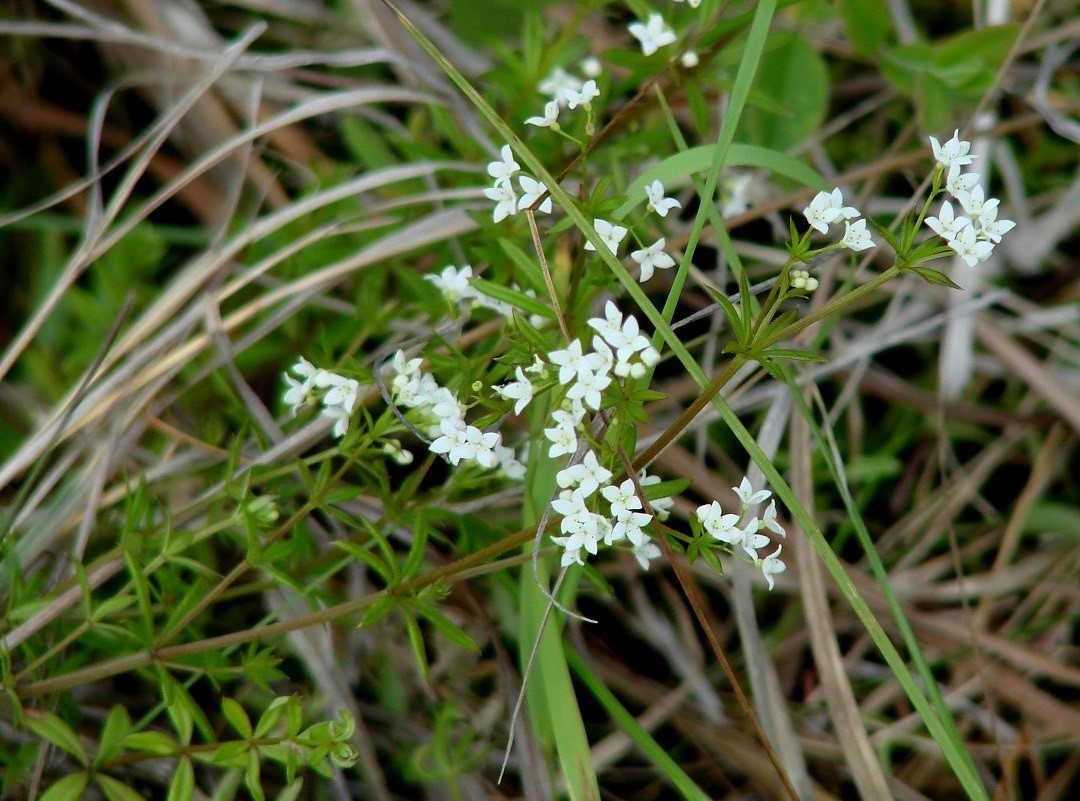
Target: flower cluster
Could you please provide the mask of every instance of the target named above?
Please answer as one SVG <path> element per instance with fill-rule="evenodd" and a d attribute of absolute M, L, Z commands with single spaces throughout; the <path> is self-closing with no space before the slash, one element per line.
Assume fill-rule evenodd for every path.
<path fill-rule="evenodd" d="M 525 174 L 517 175 L 521 168 L 514 158 L 510 145 L 504 145 L 500 151 L 501 159 L 488 163 L 487 172 L 494 180 L 494 186 L 484 190 L 485 197 L 495 202 L 492 219 L 498 224 L 508 216 L 516 215 L 518 211 L 531 207 L 546 191 L 543 185 L 534 178 Z M 550 213 L 552 209 L 551 197 L 545 197 L 538 208 L 542 213 Z M 521 194 L 516 193 L 512 181 L 516 174 Z"/>
<path fill-rule="evenodd" d="M 392 381 L 391 393 L 395 403 L 414 412 L 420 423 L 433 440 L 429 447 L 432 452 L 443 455 L 456 467 L 463 462 L 471 462 L 488 469 L 498 468 L 509 478 L 522 479 L 526 470 L 511 448 L 504 445 L 499 432 L 485 432 L 467 422 L 465 415 L 466 409 L 451 390 L 438 384 L 434 377 L 421 369 L 422 358 L 407 359 L 400 349 L 391 360 Z"/>
<path fill-rule="evenodd" d="M 543 115 L 530 117 L 525 120 L 526 124 L 538 127 L 546 127 L 556 131 L 562 130 L 558 120 L 560 111 L 564 108 L 572 110 L 582 108 L 591 114 L 592 102 L 600 95 L 595 78 L 599 77 L 602 68 L 598 59 L 590 56 L 582 62 L 581 67 L 587 78 L 582 80 L 560 67 L 556 68 L 551 74 L 538 85 L 538 89 L 550 98 L 544 107 Z"/>
<path fill-rule="evenodd" d="M 951 201 L 943 200 L 938 216 L 927 217 L 924 223 L 938 235 L 970 266 L 987 260 L 1002 236 L 1016 226 L 1012 220 L 998 219 L 998 198 L 986 199 L 977 173 L 963 173 L 963 167 L 970 165 L 975 157 L 970 155 L 971 143 L 960 139 L 957 130 L 943 146 L 935 137 L 929 137 L 937 167 L 936 182 L 945 177 L 944 190 L 960 204 L 965 214 L 956 214 Z"/>
<path fill-rule="evenodd" d="M 291 370 L 300 380 L 285 372 L 284 378 L 288 387 L 282 399 L 294 416 L 305 406 L 321 401 L 321 415 L 334 420 L 332 435 L 340 438 L 347 432 L 350 419 L 357 402 L 360 386 L 359 382 L 324 369 L 318 368 L 301 356 Z"/>
<path fill-rule="evenodd" d="M 828 234 L 829 226 L 842 221 L 845 227 L 845 232 L 840 244 L 844 247 L 856 252 L 872 248 L 874 244 L 866 227 L 866 219 L 858 219 L 861 213 L 853 207 L 845 206 L 841 190 L 835 187 L 831 192 L 819 192 L 802 212 L 811 226 L 823 234 Z"/>
<path fill-rule="evenodd" d="M 696 514 L 703 530 L 715 539 L 730 547 L 733 552 L 738 548 L 742 548 L 749 558 L 761 569 L 770 589 L 774 587 L 774 576 L 786 570 L 786 565 L 780 558 L 783 544 L 778 544 L 775 551 L 763 557 L 758 553 L 772 543 L 767 535 L 760 533 L 763 528 L 785 538 L 787 532 L 778 521 L 775 500 L 771 501 L 760 517 L 749 514 L 759 505 L 771 497 L 771 492 L 767 490 L 754 491 L 748 479 L 744 477 L 739 486 L 732 488 L 742 502 L 740 512 L 725 514 L 719 502 L 714 501 L 697 509 Z"/>

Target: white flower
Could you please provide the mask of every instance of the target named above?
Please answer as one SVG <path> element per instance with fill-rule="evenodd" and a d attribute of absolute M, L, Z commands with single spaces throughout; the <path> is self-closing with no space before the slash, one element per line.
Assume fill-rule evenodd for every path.
<path fill-rule="evenodd" d="M 769 499 L 772 493 L 768 490 L 764 489 L 754 492 L 748 478 L 744 476 L 739 486 L 732 488 L 742 503 L 744 508 L 749 508 L 757 505 Z"/>
<path fill-rule="evenodd" d="M 518 210 L 523 210 L 532 206 L 540 196 L 546 193 L 546 188 L 543 184 L 529 176 L 525 175 L 521 175 L 518 180 L 523 194 L 518 201 Z M 552 209 L 552 200 L 549 194 L 541 203 L 539 207 L 539 211 L 545 213 L 550 213 Z"/>
<path fill-rule="evenodd" d="M 777 521 L 776 512 L 776 503 L 774 499 L 766 509 L 760 520 L 761 527 L 786 538 L 786 531 L 782 525 Z"/>
<path fill-rule="evenodd" d="M 576 463 L 562 470 L 555 476 L 559 487 L 565 489 L 576 486 L 584 497 L 591 496 L 600 486 L 604 484 L 612 477 L 612 473 L 601 465 L 594 451 L 589 450 L 581 462 Z"/>
<path fill-rule="evenodd" d="M 548 354 L 548 362 L 559 366 L 559 382 L 563 385 L 571 384 L 578 376 L 585 373 L 592 373 L 595 369 L 595 356 L 591 354 L 584 354 L 581 341 L 575 338 L 565 349 L 553 351 Z"/>
<path fill-rule="evenodd" d="M 758 533 L 761 524 L 757 518 L 751 518 L 741 530 L 742 538 L 741 544 L 743 549 L 751 559 L 758 560 L 757 551 L 770 543 L 768 536 Z"/>
<path fill-rule="evenodd" d="M 976 263 L 986 261 L 992 253 L 994 246 L 992 242 L 978 239 L 976 231 L 973 227 L 967 226 L 956 234 L 948 243 L 949 247 L 953 249 L 969 266 L 973 267 Z"/>
<path fill-rule="evenodd" d="M 866 220 L 860 219 L 852 223 L 845 221 L 845 233 L 841 243 L 845 247 L 855 252 L 858 252 L 875 246 L 870 235 L 866 228 Z"/>
<path fill-rule="evenodd" d="M 636 250 L 631 253 L 631 258 L 640 265 L 640 271 L 639 282 L 643 283 L 651 279 L 655 269 L 667 269 L 675 265 L 675 260 L 663 250 L 666 244 L 666 239 L 662 237 L 647 248 Z"/>
<path fill-rule="evenodd" d="M 960 203 L 967 215 L 971 218 L 973 223 L 977 223 L 987 202 L 996 206 L 998 202 L 997 199 L 985 200 L 984 192 L 981 186 L 977 185 L 970 190 L 957 192 L 955 196 Z"/>
<path fill-rule="evenodd" d="M 485 189 L 483 194 L 489 199 L 495 201 L 496 205 L 493 211 L 493 221 L 497 224 L 508 216 L 513 216 L 518 212 L 517 199 L 511 184 L 507 183 L 497 183 L 494 187 Z"/>
<path fill-rule="evenodd" d="M 694 69 L 700 62 L 699 56 L 695 50 L 686 50 L 680 58 L 680 62 L 683 67 L 687 69 Z"/>
<path fill-rule="evenodd" d="M 452 265 L 446 267 L 437 275 L 427 275 L 423 277 L 439 288 L 448 301 L 452 304 L 464 299 L 472 299 L 476 294 L 469 281 L 472 276 L 472 268 L 468 264 L 459 269 Z"/>
<path fill-rule="evenodd" d="M 493 387 L 494 391 L 505 399 L 515 400 L 514 414 L 520 415 L 522 411 L 532 400 L 534 387 L 531 382 L 525 374 L 519 365 L 515 370 L 516 381 L 499 386 Z"/>
<path fill-rule="evenodd" d="M 636 492 L 632 479 L 627 478 L 618 486 L 611 485 L 605 486 L 600 490 L 601 494 L 610 504 L 610 513 L 612 518 L 617 519 L 627 512 L 642 509 L 642 503 Z"/>
<path fill-rule="evenodd" d="M 699 7 L 702 1 L 703 0 L 685 0 L 689 5 L 690 7 L 695 9 Z M 675 0 L 675 2 L 684 2 L 684 0 Z"/>
<path fill-rule="evenodd" d="M 998 243 L 1003 235 L 1014 228 L 1016 223 L 1008 219 L 997 220 L 997 203 L 996 199 L 986 203 L 978 221 L 978 233 L 980 237 L 985 239 L 992 243 Z"/>
<path fill-rule="evenodd" d="M 561 545 L 569 552 L 578 553 L 582 547 L 593 555 L 597 553 L 599 542 L 607 533 L 606 520 L 588 510 L 584 495 L 579 488 L 570 493 L 564 493 L 551 504 L 553 511 L 564 516 L 559 526 L 561 532 L 570 536 L 563 538 L 552 538 L 556 543 Z M 571 560 L 580 562 L 580 557 Z"/>
<path fill-rule="evenodd" d="M 652 516 L 647 513 L 628 511 L 616 518 L 616 522 L 611 529 L 610 537 L 604 540 L 607 545 L 627 538 L 635 547 L 641 544 L 648 538 L 642 529 L 651 522 Z"/>
<path fill-rule="evenodd" d="M 761 563 L 760 567 L 771 591 L 774 587 L 774 581 L 773 576 L 786 571 L 786 566 L 779 556 L 782 550 L 782 544 L 778 544 L 777 550 L 764 558 Z"/>
<path fill-rule="evenodd" d="M 654 180 L 651 184 L 645 187 L 645 191 L 648 201 L 647 208 L 662 217 L 666 217 L 669 211 L 674 208 L 681 208 L 681 202 L 674 198 L 664 197 L 664 188 L 660 180 Z"/>
<path fill-rule="evenodd" d="M 504 183 L 508 183 L 514 175 L 521 169 L 519 164 L 515 160 L 511 149 L 509 145 L 504 145 L 501 150 L 501 160 L 492 161 L 487 166 L 487 172 L 495 180 L 495 184 Z"/>
<path fill-rule="evenodd" d="M 958 130 L 954 130 L 954 136 L 943 145 L 933 136 L 929 137 L 934 157 L 937 163 L 948 169 L 955 165 L 960 166 L 971 164 L 974 156 L 969 155 L 971 146 L 970 142 L 959 139 Z"/>
<path fill-rule="evenodd" d="M 633 552 L 636 559 L 643 570 L 648 570 L 650 566 L 650 562 L 662 555 L 660 548 L 651 541 L 643 541 L 639 546 L 634 547 Z"/>
<path fill-rule="evenodd" d="M 601 219 L 594 219 L 594 226 L 601 239 L 608 247 L 612 253 L 617 253 L 618 246 L 627 233 L 627 228 L 617 225 Z M 586 241 L 584 248 L 587 252 L 596 250 L 591 241 Z"/>
<path fill-rule="evenodd" d="M 553 458 L 563 455 L 574 453 L 577 449 L 578 444 L 575 424 L 569 412 L 564 412 L 557 409 L 551 416 L 556 423 L 554 427 L 544 428 L 544 435 L 552 444 L 547 455 Z M 559 416 L 564 414 L 565 418 Z"/>
<path fill-rule="evenodd" d="M 286 372 L 283 376 L 288 386 L 283 398 L 284 403 L 290 407 L 291 412 L 294 417 L 304 405 L 312 400 L 312 391 L 315 385 L 315 379 L 321 371 L 301 356 L 290 370 L 304 380 L 298 381 Z"/>
<path fill-rule="evenodd" d="M 616 349 L 619 361 L 628 359 L 632 353 L 642 350 L 649 346 L 649 340 L 641 334 L 638 322 L 633 315 L 626 315 L 625 320 L 613 301 L 608 300 L 605 306 L 605 318 L 592 318 L 587 321 L 588 325 L 594 329 L 607 344 Z"/>
<path fill-rule="evenodd" d="M 580 67 L 583 74 L 588 78 L 598 78 L 602 71 L 602 65 L 598 58 L 594 56 L 588 56 L 581 61 Z"/>
<path fill-rule="evenodd" d="M 559 103 L 565 90 L 570 89 L 577 90 L 581 88 L 582 82 L 577 78 L 560 67 L 556 67 L 549 76 L 538 84 L 539 92 L 556 99 Z"/>
<path fill-rule="evenodd" d="M 515 452 L 510 448 L 500 443 L 494 450 L 499 462 L 499 468 L 506 477 L 512 480 L 521 480 L 525 478 L 526 472 L 525 464 L 517 458 Z"/>
<path fill-rule="evenodd" d="M 591 106 L 591 101 L 599 96 L 599 92 L 595 80 L 590 79 L 583 84 L 579 90 L 571 88 L 564 89 L 562 93 L 562 99 L 570 109 L 574 109 L 580 106 L 587 108 Z"/>
<path fill-rule="evenodd" d="M 321 371 L 316 376 L 315 382 L 317 386 L 324 386 L 329 388 L 322 400 L 324 407 L 339 407 L 347 414 L 351 414 L 356 404 L 360 383 L 354 379 L 347 378 L 327 371 Z"/>
<path fill-rule="evenodd" d="M 445 419 L 440 422 L 441 435 L 428 446 L 430 451 L 437 454 L 446 454 L 453 465 L 457 465 L 462 457 L 460 449 L 466 444 L 466 426 L 463 420 L 452 419 Z"/>
<path fill-rule="evenodd" d="M 552 100 L 545 104 L 543 116 L 534 116 L 525 120 L 526 124 L 542 127 L 559 128 L 557 120 L 560 108 L 559 100 Z"/>
<path fill-rule="evenodd" d="M 956 237 L 959 232 L 970 226 L 970 219 L 964 216 L 955 216 L 951 202 L 944 201 L 938 217 L 927 217 L 924 223 L 949 243 Z"/>
<path fill-rule="evenodd" d="M 859 213 L 855 208 L 844 206 L 842 193 L 839 188 L 834 188 L 830 193 L 820 192 L 814 197 L 809 206 L 804 209 L 803 213 L 810 225 L 821 233 L 826 234 L 830 225 L 840 219 L 849 220 L 858 217 Z"/>
<path fill-rule="evenodd" d="M 605 372 L 590 372 L 578 373 L 577 379 L 566 393 L 571 400 L 580 399 L 585 406 L 594 410 L 600 410 L 602 403 L 601 393 L 613 382 L 610 376 Z"/>
<path fill-rule="evenodd" d="M 342 406 L 327 406 L 322 409 L 321 414 L 323 416 L 335 420 L 334 425 L 331 430 L 332 436 L 340 438 L 347 433 L 350 416 L 349 412 Z"/>
<path fill-rule="evenodd" d="M 721 505 L 716 500 L 710 504 L 699 506 L 696 513 L 702 525 L 703 530 L 718 540 L 730 544 L 740 542 L 742 538 L 742 531 L 738 528 L 739 514 L 724 514 Z"/>
<path fill-rule="evenodd" d="M 802 290 L 808 292 L 812 292 L 818 287 L 819 283 L 818 279 L 810 275 L 809 271 L 805 270 L 792 270 L 790 273 L 790 286 L 794 289 Z"/>
<path fill-rule="evenodd" d="M 646 23 L 636 22 L 628 26 L 629 33 L 640 42 L 642 51 L 645 56 L 650 56 L 656 52 L 662 47 L 672 44 L 677 40 L 673 31 L 667 27 L 661 15 L 654 13 L 648 16 Z"/>
<path fill-rule="evenodd" d="M 977 173 L 961 173 L 962 169 L 960 165 L 954 164 L 948 168 L 946 180 L 946 190 L 955 197 L 959 198 L 963 193 L 971 191 L 974 187 L 978 185 L 980 178 Z"/>

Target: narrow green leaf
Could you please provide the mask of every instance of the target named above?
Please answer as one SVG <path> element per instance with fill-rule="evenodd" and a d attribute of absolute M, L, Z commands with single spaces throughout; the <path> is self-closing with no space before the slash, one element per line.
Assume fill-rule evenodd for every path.
<path fill-rule="evenodd" d="M 122 741 L 131 733 L 132 725 L 128 712 L 122 705 L 116 705 L 111 708 L 102 727 L 98 748 L 98 752 L 94 762 L 94 767 L 99 768 L 108 763 L 112 756 L 119 752 Z"/>
<path fill-rule="evenodd" d="M 158 756 L 170 756 L 180 752 L 180 745 L 174 738 L 162 732 L 152 731 L 130 733 L 123 741 L 123 747 L 127 750 Z"/>
<path fill-rule="evenodd" d="M 253 731 L 250 721 L 246 712 L 238 702 L 231 698 L 226 697 L 222 699 L 221 707 L 224 715 L 232 727 L 243 739 L 248 740 L 252 739 Z"/>
<path fill-rule="evenodd" d="M 420 671 L 424 684 L 430 684 L 430 667 L 428 663 L 422 632 L 416 619 L 411 613 L 406 611 L 403 616 L 407 635 L 414 659 Z"/>
<path fill-rule="evenodd" d="M 86 752 L 78 736 L 70 726 L 56 715 L 49 711 L 36 709 L 25 709 L 25 721 L 27 726 L 34 734 L 75 757 L 79 764 L 85 767 L 89 764 Z"/>
<path fill-rule="evenodd" d="M 820 354 L 814 353 L 806 350 L 786 348 L 771 348 L 762 355 L 762 358 L 779 359 L 789 359 L 817 363 L 826 363 L 830 360 Z"/>
<path fill-rule="evenodd" d="M 103 774 L 96 774 L 95 780 L 102 790 L 108 801 L 145 801 L 145 797 L 140 793 L 110 776 Z"/>
<path fill-rule="evenodd" d="M 195 794 L 195 784 L 193 764 L 189 758 L 185 756 L 180 759 L 169 785 L 166 801 L 192 801 Z"/>
<path fill-rule="evenodd" d="M 38 801 L 79 801 L 90 777 L 85 773 L 75 773 L 61 778 L 40 795 Z"/>
<path fill-rule="evenodd" d="M 297 778 L 286 786 L 275 798 L 275 801 L 296 801 L 303 787 L 303 778 Z"/>
<path fill-rule="evenodd" d="M 910 269 L 930 283 L 949 287 L 955 289 L 962 289 L 962 287 L 951 280 L 948 276 L 941 272 L 925 266 L 915 266 Z"/>
<path fill-rule="evenodd" d="M 265 795 L 261 783 L 261 767 L 260 756 L 256 749 L 253 748 L 248 751 L 248 759 L 245 773 L 244 782 L 253 800 L 254 801 L 265 801 Z"/>

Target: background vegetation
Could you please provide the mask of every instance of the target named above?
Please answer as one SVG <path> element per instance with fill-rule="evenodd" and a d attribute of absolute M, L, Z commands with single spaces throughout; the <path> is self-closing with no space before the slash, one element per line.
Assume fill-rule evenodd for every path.
<path fill-rule="evenodd" d="M 1080 305 L 1080 80 L 1076 2 L 779 2 L 626 3 L 475 0 L 396 4 L 440 54 L 437 58 L 378 0 L 175 2 L 164 0 L 0 2 L 0 633 L 0 799 L 676 798 L 1071 799 L 1080 793 L 1077 632 L 1080 597 Z M 459 83 L 466 80 L 513 132 L 594 218 L 620 213 L 640 172 L 683 150 L 682 213 L 664 221 L 669 249 L 688 254 L 673 319 L 709 312 L 675 331 L 710 376 L 722 366 L 729 332 L 714 295 L 774 277 L 787 257 L 788 223 L 819 188 L 799 176 L 821 176 L 885 226 L 905 212 L 933 167 L 926 136 L 975 138 L 981 172 L 1017 227 L 984 265 L 939 262 L 960 291 L 906 274 L 800 334 L 797 344 L 826 358 L 789 364 L 790 386 L 765 369 L 741 370 L 722 392 L 732 417 L 705 412 L 649 468 L 680 489 L 669 525 L 683 533 L 699 503 L 735 504 L 734 486 L 762 458 L 784 476 L 848 578 L 836 582 L 800 524 L 787 518 L 786 569 L 772 592 L 739 560 L 656 562 L 646 574 L 627 553 L 596 559 L 559 596 L 597 625 L 552 614 L 540 647 L 506 776 L 496 782 L 544 606 L 529 566 L 540 479 L 513 482 L 447 467 L 390 413 L 374 376 L 399 347 L 421 347 L 432 370 L 461 389 L 502 379 L 525 334 L 488 310 L 458 317 L 426 275 L 470 262 L 495 289 L 522 286 L 545 298 L 526 221 L 492 224 L 485 167 L 507 139 Z M 589 54 L 603 64 L 598 130 L 583 167 L 573 142 L 522 123 L 544 107 L 538 86 L 558 65 L 576 72 Z M 282 375 L 300 356 L 361 381 L 361 400 L 346 438 L 332 439 L 327 418 L 287 412 Z M 541 247 L 585 315 L 600 293 L 625 294 L 600 261 L 586 262 L 576 226 L 555 220 Z M 668 350 L 642 406 L 637 443 L 651 443 L 702 391 Z M 814 263 L 822 287 L 798 309 L 804 316 L 892 264 L 887 248 Z M 647 58 L 626 29 L 653 9 L 672 21 L 680 42 Z M 670 298 L 675 270 L 641 285 L 658 309 Z M 538 439 L 537 419 L 511 418 L 504 429 Z M 885 659 L 875 636 L 896 643 L 900 667 Z M 388 440 L 396 436 L 414 460 L 400 465 Z"/>

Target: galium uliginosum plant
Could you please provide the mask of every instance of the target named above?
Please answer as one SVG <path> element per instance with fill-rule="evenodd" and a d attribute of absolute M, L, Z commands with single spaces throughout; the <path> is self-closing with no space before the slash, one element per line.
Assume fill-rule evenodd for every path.
<path fill-rule="evenodd" d="M 450 266 L 425 278 L 440 290 L 455 316 L 485 309 L 497 313 L 528 344 L 505 352 L 486 378 L 466 387 L 447 385 L 423 368 L 424 359 L 398 350 L 383 368 L 391 403 L 404 425 L 387 433 L 412 434 L 457 469 L 490 471 L 509 481 L 525 480 L 531 447 L 559 465 L 548 512 L 558 519 L 549 541 L 560 549 L 560 566 L 583 565 L 606 549 L 628 550 L 644 570 L 662 554 L 656 538 L 667 532 L 670 546 L 690 542 L 662 524 L 671 515 L 677 483 L 663 483 L 645 468 L 632 471 L 623 444 L 634 441 L 632 428 L 645 419 L 644 404 L 660 397 L 646 385 L 661 356 L 634 314 L 623 312 L 609 293 L 593 291 L 590 297 L 541 309 L 535 291 L 478 282 L 471 266 Z M 985 199 L 977 174 L 962 170 L 971 163 L 970 145 L 957 134 L 943 145 L 931 136 L 935 165 L 929 198 L 896 234 L 871 220 L 870 224 L 896 251 L 896 264 L 868 284 L 824 308 L 835 314 L 853 297 L 908 269 L 935 283 L 950 283 L 945 275 L 924 265 L 953 252 L 971 265 L 986 260 L 1014 222 L 997 218 L 998 199 Z M 812 321 L 774 318 L 782 300 L 815 292 L 819 282 L 806 268 L 814 257 L 833 250 L 865 251 L 876 246 L 866 220 L 836 189 L 819 192 L 802 212 L 810 227 L 800 236 L 792 223 L 789 261 L 754 319 L 726 298 L 719 297 L 738 340 L 727 347 L 745 359 L 812 358 L 811 354 L 775 347 Z M 781 557 L 786 532 L 773 499 L 759 516 L 755 510 L 772 496 L 768 489 L 754 489 L 745 477 L 733 490 L 741 502 L 735 511 L 726 510 L 716 501 L 699 506 L 690 521 L 696 536 L 690 555 L 722 551 L 756 564 L 770 590 L 786 566 Z M 615 257 L 628 234 L 641 246 L 628 254 L 641 283 L 676 265 L 663 236 L 643 244 L 680 203 L 655 179 L 644 186 L 645 214 L 634 228 L 599 218 L 592 221 L 597 235 Z M 333 436 L 345 436 L 361 389 L 358 381 L 312 365 L 302 356 L 286 375 L 285 403 L 295 412 L 317 402 L 323 415 L 333 420 Z M 552 198 L 536 179 L 523 173 L 508 144 L 486 168 L 494 183 L 484 194 L 494 202 L 492 221 L 499 224 L 520 214 L 554 211 Z M 560 69 L 543 84 L 554 92 L 543 116 L 525 122 L 555 129 L 560 108 L 583 110 L 591 122 L 591 104 L 598 96 L 595 79 L 582 82 Z M 572 329 L 553 324 L 563 305 L 592 308 L 603 306 Z M 529 408 L 537 410 L 515 443 L 504 442 L 506 418 L 522 416 Z M 413 460 L 398 439 L 387 436 L 383 450 L 404 465 Z M 969 216 L 955 214 L 950 200 L 943 200 L 937 217 L 926 215 L 941 195 L 952 197 Z M 843 225 L 839 241 L 815 245 L 815 232 L 826 235 Z M 922 224 L 938 236 L 914 241 Z M 587 240 L 581 258 L 597 249 Z"/>

